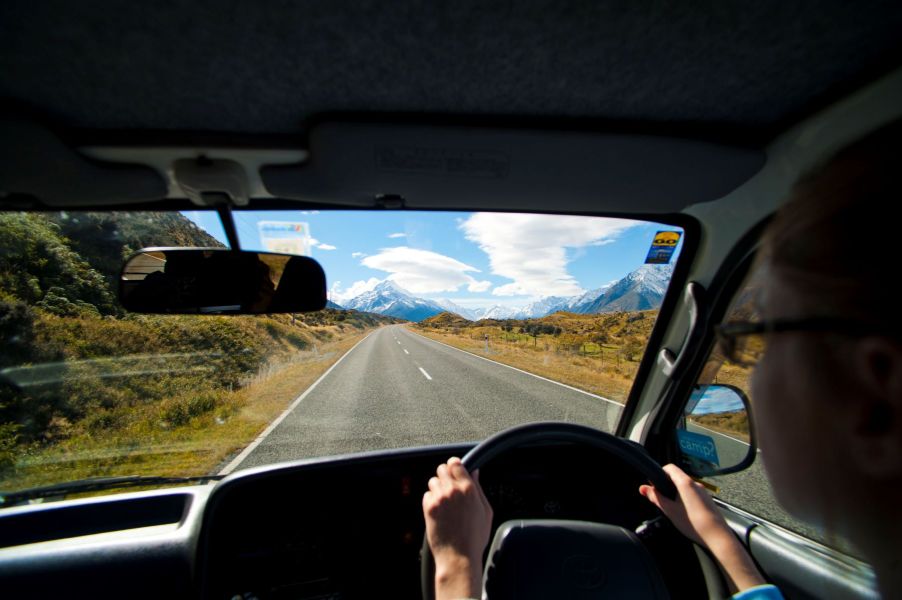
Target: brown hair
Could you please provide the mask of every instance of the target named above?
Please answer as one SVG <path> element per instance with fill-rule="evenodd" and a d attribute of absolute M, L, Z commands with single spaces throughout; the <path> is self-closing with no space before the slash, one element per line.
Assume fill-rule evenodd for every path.
<path fill-rule="evenodd" d="M 808 300 L 810 310 L 820 316 L 849 316 L 889 325 L 902 325 L 902 305 L 888 288 L 902 267 L 902 119 L 878 129 L 844 148 L 797 183 L 788 201 L 777 213 L 764 235 L 761 259 L 781 273 L 787 281 L 800 286 L 800 290 Z"/>

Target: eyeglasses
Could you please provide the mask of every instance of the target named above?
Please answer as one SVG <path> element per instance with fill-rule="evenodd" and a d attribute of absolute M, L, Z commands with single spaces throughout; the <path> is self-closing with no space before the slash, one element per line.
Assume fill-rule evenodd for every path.
<path fill-rule="evenodd" d="M 720 349 L 727 360 L 741 367 L 751 367 L 755 365 L 766 350 L 766 334 L 797 331 L 820 332 L 829 332 L 855 336 L 876 334 L 887 335 L 886 326 L 835 317 L 814 317 L 802 319 L 782 319 L 758 322 L 738 321 L 715 325 L 714 330 Z"/>

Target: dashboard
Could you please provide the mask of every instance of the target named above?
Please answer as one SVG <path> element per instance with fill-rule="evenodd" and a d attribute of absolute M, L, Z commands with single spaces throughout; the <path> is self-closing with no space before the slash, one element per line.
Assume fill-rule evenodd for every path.
<path fill-rule="evenodd" d="M 380 452 L 297 462 L 237 472 L 215 485 L 126 494 L 7 509 L 0 514 L 0 589 L 30 597 L 76 596 L 107 597 L 198 597 L 235 600 L 271 599 L 420 598 L 420 550 L 423 538 L 422 495 L 438 464 L 453 455 L 463 456 L 471 446 L 457 445 Z M 608 456 L 581 446 L 545 445 L 514 449 L 483 467 L 480 477 L 494 510 L 496 525 L 510 519 L 531 518 L 577 519 L 610 523 L 633 529 L 658 513 L 636 493 L 643 477 Z M 704 597 L 704 586 L 690 544 L 680 536 L 663 534 L 646 543 L 670 588 Z"/>

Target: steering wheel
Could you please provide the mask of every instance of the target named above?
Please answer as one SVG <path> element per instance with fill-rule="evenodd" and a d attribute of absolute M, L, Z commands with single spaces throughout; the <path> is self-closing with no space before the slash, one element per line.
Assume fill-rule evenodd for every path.
<path fill-rule="evenodd" d="M 513 427 L 489 437 L 467 453 L 462 460 L 463 466 L 471 473 L 497 456 L 519 446 L 539 442 L 556 442 L 575 443 L 602 450 L 645 476 L 660 494 L 670 499 L 676 499 L 676 488 L 669 477 L 656 462 L 647 455 L 642 446 L 590 427 L 571 423 L 551 422 L 540 422 Z M 519 522 L 507 522 L 500 527 L 491 546 L 494 552 L 500 552 L 500 547 L 505 541 L 498 538 L 509 538 L 507 556 L 516 555 L 509 547 L 518 539 L 520 544 L 537 543 L 546 547 L 550 544 L 562 544 L 565 550 L 572 551 L 574 543 L 578 545 L 590 537 L 596 550 L 600 545 L 611 545 L 611 552 L 620 559 L 630 561 L 629 567 L 647 573 L 649 566 L 638 539 L 625 539 L 630 535 L 620 528 L 579 522 L 551 521 Z M 435 600 L 434 574 L 435 568 L 434 557 L 424 534 L 421 556 L 421 587 L 424 600 Z M 537 526 L 524 535 L 524 527 L 529 525 Z M 492 551 L 486 568 L 488 573 L 491 567 Z M 588 531 L 594 526 L 607 529 Z M 507 526 L 502 536 L 501 528 Z"/>

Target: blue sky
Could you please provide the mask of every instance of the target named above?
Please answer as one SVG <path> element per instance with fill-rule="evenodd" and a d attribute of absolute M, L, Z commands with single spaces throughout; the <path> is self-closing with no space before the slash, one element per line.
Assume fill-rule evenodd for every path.
<path fill-rule="evenodd" d="M 642 265 L 657 230 L 680 231 L 680 227 L 607 218 L 524 214 L 391 211 L 234 211 L 242 249 L 265 250 L 258 226 L 259 221 L 305 223 L 308 230 L 310 254 L 324 267 L 332 296 L 337 301 L 355 295 L 388 278 L 421 298 L 446 298 L 465 307 L 520 306 L 544 296 L 570 296 L 607 285 Z M 225 235 L 216 213 L 194 211 L 182 213 L 225 244 Z"/>
<path fill-rule="evenodd" d="M 710 387 L 706 386 L 699 390 L 694 391 L 692 396 L 687 404 L 690 409 L 692 414 L 699 415 L 726 412 L 734 412 L 738 410 L 744 410 L 744 406 L 740 398 L 735 391 L 728 387 L 715 385 Z"/>

